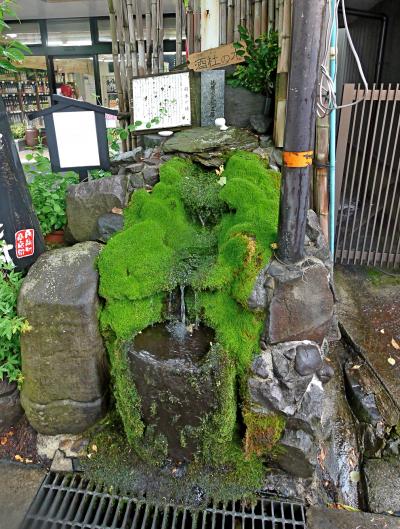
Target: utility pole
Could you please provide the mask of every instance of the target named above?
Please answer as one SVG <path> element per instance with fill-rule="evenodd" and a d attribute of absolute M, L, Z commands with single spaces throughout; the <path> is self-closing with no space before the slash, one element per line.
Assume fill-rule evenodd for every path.
<path fill-rule="evenodd" d="M 31 266 L 45 249 L 44 241 L 38 220 L 33 208 L 25 176 L 11 132 L 3 100 L 0 96 L 0 260 L 15 265 L 17 270 L 25 270 Z"/>
<path fill-rule="evenodd" d="M 304 258 L 304 244 L 310 188 L 310 176 L 314 153 L 316 114 L 316 101 L 319 67 L 319 62 L 321 39 L 321 29 L 327 0 L 295 0 L 293 4 L 291 56 L 284 146 L 279 227 L 279 244 L 278 255 L 281 260 L 287 263 L 294 263 Z"/>

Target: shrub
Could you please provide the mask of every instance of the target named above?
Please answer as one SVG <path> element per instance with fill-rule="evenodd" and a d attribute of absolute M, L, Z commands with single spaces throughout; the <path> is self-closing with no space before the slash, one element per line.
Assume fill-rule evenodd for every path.
<path fill-rule="evenodd" d="M 29 330 L 29 324 L 17 315 L 17 300 L 22 281 L 22 274 L 15 271 L 12 264 L 8 264 L 0 258 L 0 376 L 0 380 L 6 378 L 10 381 L 16 381 L 20 383 L 22 379 L 21 372 L 20 345 L 20 333 Z M 1 247 L 3 243 L 0 243 L 0 257 L 2 256 L 2 251 Z"/>
<path fill-rule="evenodd" d="M 10 129 L 11 127 L 11 132 L 13 136 L 14 139 L 22 139 L 25 137 L 26 131 L 26 127 L 23 123 L 20 123 L 16 124 L 11 124 Z"/>
<path fill-rule="evenodd" d="M 240 42 L 234 43 L 236 50 L 236 54 L 245 58 L 245 63 L 237 66 L 232 78 L 227 81 L 231 86 L 241 86 L 255 93 L 271 94 L 274 89 L 278 59 L 280 49 L 278 45 L 278 33 L 272 30 L 268 33 L 264 33 L 258 38 L 253 40 L 247 29 L 239 25 Z"/>
<path fill-rule="evenodd" d="M 46 157 L 38 150 L 35 154 L 26 156 L 28 160 L 34 160 L 35 163 L 28 168 L 27 173 L 27 177 L 31 182 L 29 188 L 34 208 L 40 223 L 43 235 L 46 235 L 55 230 L 63 228 L 66 223 L 66 195 L 67 189 L 70 185 L 79 183 L 79 178 L 77 174 L 73 172 L 68 172 L 64 174 L 53 173 L 51 167 L 50 160 Z"/>

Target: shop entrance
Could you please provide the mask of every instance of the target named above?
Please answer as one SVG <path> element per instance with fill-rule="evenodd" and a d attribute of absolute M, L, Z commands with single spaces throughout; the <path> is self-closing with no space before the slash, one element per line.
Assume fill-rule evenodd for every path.
<path fill-rule="evenodd" d="M 95 104 L 98 102 L 98 94 L 96 89 L 95 70 L 95 62 L 94 55 L 90 57 L 53 57 L 50 59 L 52 64 L 52 71 L 54 75 L 53 84 L 56 93 L 62 95 Z"/>

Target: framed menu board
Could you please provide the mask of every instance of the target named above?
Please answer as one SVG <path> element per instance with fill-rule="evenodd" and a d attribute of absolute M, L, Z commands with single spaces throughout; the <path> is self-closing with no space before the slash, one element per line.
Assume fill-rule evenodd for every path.
<path fill-rule="evenodd" d="M 135 122 L 143 122 L 135 129 L 138 131 L 166 129 L 189 126 L 191 125 L 191 105 L 189 72 L 181 72 L 177 73 L 156 75 L 138 78 L 133 79 L 133 109 Z"/>

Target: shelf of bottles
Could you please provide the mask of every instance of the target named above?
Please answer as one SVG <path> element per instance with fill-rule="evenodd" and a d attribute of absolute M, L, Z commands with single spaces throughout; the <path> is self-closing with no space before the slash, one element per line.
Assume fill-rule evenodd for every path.
<path fill-rule="evenodd" d="M 27 120 L 26 114 L 29 112 L 43 109 L 49 107 L 51 103 L 49 87 L 47 76 L 41 74 L 35 71 L 30 72 L 21 72 L 12 76 L 0 76 L 0 95 L 3 99 L 9 118 L 10 124 L 18 124 Z M 43 127 L 42 119 L 34 120 L 33 125 Z"/>

